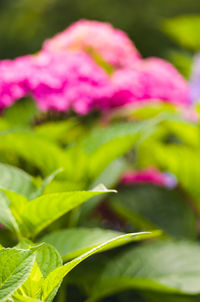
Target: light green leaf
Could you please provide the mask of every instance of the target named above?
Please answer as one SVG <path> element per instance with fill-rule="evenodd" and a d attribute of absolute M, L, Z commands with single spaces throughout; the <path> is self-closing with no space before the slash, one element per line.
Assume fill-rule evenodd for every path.
<path fill-rule="evenodd" d="M 27 279 L 17 291 L 14 296 L 23 296 L 28 297 L 31 299 L 36 299 L 40 296 L 41 292 L 42 282 L 43 282 L 42 278 L 42 274 L 40 269 L 36 261 L 34 261 L 32 269 Z"/>
<path fill-rule="evenodd" d="M 84 152 L 88 155 L 90 159 L 89 164 L 89 172 L 92 178 L 97 177 L 105 168 L 108 164 L 128 151 L 143 137 L 150 134 L 154 130 L 155 121 L 147 121 L 149 122 L 121 123 L 117 124 L 104 129 L 104 128 L 95 129 L 90 136 L 85 139 L 82 143 L 82 148 Z"/>
<path fill-rule="evenodd" d="M 181 46 L 186 47 L 191 50 L 199 50 L 200 48 L 200 39 L 199 35 L 200 27 L 200 16 L 198 15 L 183 15 L 185 16 L 180 16 L 171 18 L 164 21 L 163 28 L 164 32 L 171 38 L 181 45 Z"/>
<path fill-rule="evenodd" d="M 41 293 L 43 280 L 47 277 L 49 273 L 58 267 L 62 265 L 62 258 L 54 247 L 46 243 L 41 246 L 36 255 L 36 261 L 35 261 L 31 272 L 28 278 L 22 286 L 18 289 L 17 294 L 31 298 L 37 299 L 39 298 Z M 18 245 L 18 247 L 22 246 L 23 248 L 28 249 L 32 246 L 36 245 L 30 241 L 23 239 Z M 55 291 L 54 295 L 57 292 Z"/>
<path fill-rule="evenodd" d="M 10 230 L 17 233 L 18 234 L 20 233 L 18 224 L 16 220 L 11 211 L 10 206 L 10 202 L 8 198 L 6 196 L 4 192 L 0 191 L 0 224 L 1 224 Z"/>
<path fill-rule="evenodd" d="M 36 258 L 36 260 L 42 274 L 42 277 L 45 278 L 55 269 L 63 264 L 61 256 L 55 248 L 55 247 L 49 244 L 45 243 L 44 242 L 42 246 L 37 253 Z"/>
<path fill-rule="evenodd" d="M 18 168 L 5 164 L 0 163 L 0 189 L 5 189 L 19 193 L 24 196 L 29 197 L 36 189 L 35 184 L 34 186 L 33 178 L 28 174 L 22 170 Z"/>
<path fill-rule="evenodd" d="M 7 108 L 6 109 L 4 113 L 4 118 L 9 124 L 15 126 L 13 127 L 20 126 L 30 126 L 36 116 L 37 112 L 37 110 L 36 103 L 32 101 L 33 100 L 26 98 L 28 99 L 22 99 L 16 102 L 11 106 Z"/>
<path fill-rule="evenodd" d="M 87 253 L 83 254 L 79 257 L 67 263 L 63 266 L 57 268 L 49 274 L 47 278 L 44 281 L 43 286 L 43 290 L 42 299 L 49 301 L 48 300 L 54 290 L 60 283 L 65 276 L 75 267 L 84 260 L 90 256 L 106 249 L 109 249 L 115 246 L 117 242 L 120 243 L 130 242 L 130 239 L 134 240 L 140 240 L 149 238 L 160 235 L 160 232 L 153 232 L 151 233 L 135 233 L 122 235 L 114 238 L 101 244 L 90 250 Z"/>
<path fill-rule="evenodd" d="M 27 202 L 21 210 L 19 223 L 21 228 L 22 234 L 25 230 L 25 235 L 29 237 L 33 237 L 37 235 L 41 231 L 54 221 L 71 210 L 77 207 L 90 198 L 103 193 L 107 193 L 112 191 L 106 190 L 100 190 L 98 191 L 78 191 L 62 193 L 57 193 L 47 194 L 37 198 L 31 202 Z"/>
<path fill-rule="evenodd" d="M 61 169 L 59 169 L 55 171 L 44 179 L 42 182 L 42 184 L 37 191 L 34 192 L 31 197 L 33 197 L 30 199 L 33 199 L 40 196 L 44 192 L 46 188 L 53 180 L 56 176 L 58 174 L 63 170 Z"/>
<path fill-rule="evenodd" d="M 0 301 L 6 301 L 12 294 L 15 291 L 24 283 L 28 276 L 31 271 L 35 257 L 34 252 L 38 249 L 26 250 L 19 250 L 14 248 L 12 249 L 1 249 L 0 252 Z"/>
<path fill-rule="evenodd" d="M 105 187 L 113 188 L 117 185 L 123 172 L 124 172 L 127 162 L 122 158 L 118 158 L 112 162 L 106 168 L 98 177 L 93 183 L 90 187 L 95 187 L 98 183 L 103 183 L 107 186 Z M 98 204 L 102 199 L 102 196 L 97 196 L 93 198 L 89 201 L 89 202 L 82 205 L 81 213 L 80 214 L 80 220 L 82 221 L 81 219 L 87 219 L 88 215 L 87 214 L 91 212 Z"/>
<path fill-rule="evenodd" d="M 62 259 L 60 255 L 54 246 L 50 244 L 46 243 L 45 243 L 41 240 L 42 245 L 41 246 L 39 250 L 37 251 L 36 260 L 42 275 L 42 277 L 47 277 L 48 274 L 57 267 L 62 265 Z M 16 248 L 25 249 L 29 249 L 36 246 L 37 247 L 38 245 L 25 238 L 24 238 L 17 244 Z"/>
<path fill-rule="evenodd" d="M 30 131 L 17 131 L 13 131 L 1 132 L 0 135 L 0 152 L 7 152 L 7 153 L 17 157 L 22 158 L 32 165 L 40 169 L 44 175 L 47 175 L 58 169 L 63 167 L 63 163 L 67 160 L 64 155 L 61 149 L 54 143 L 45 138 Z"/>
<path fill-rule="evenodd" d="M 63 230 L 52 233 L 43 237 L 40 241 L 42 242 L 46 242 L 53 245 L 56 248 L 63 258 L 64 262 L 74 258 L 79 256 L 84 253 L 102 243 L 118 236 L 123 234 L 122 233 L 110 230 L 106 230 L 98 228 L 73 228 L 71 229 Z M 130 238 L 130 242 L 131 240 L 133 238 Z"/>
<path fill-rule="evenodd" d="M 12 298 L 13 302 L 42 302 L 42 301 L 37 299 L 31 298 L 30 297 L 17 294 Z"/>
<path fill-rule="evenodd" d="M 69 118 L 65 120 L 49 121 L 45 123 L 37 125 L 34 128 L 35 132 L 45 137 L 55 141 L 63 143 L 67 143 L 73 141 L 75 141 L 79 136 L 84 135 L 85 135 L 85 123 L 83 126 L 78 119 L 73 118 Z"/>

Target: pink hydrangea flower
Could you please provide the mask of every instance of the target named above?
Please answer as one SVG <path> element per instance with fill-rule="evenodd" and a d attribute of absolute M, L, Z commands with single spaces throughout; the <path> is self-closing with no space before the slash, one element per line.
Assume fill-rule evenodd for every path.
<path fill-rule="evenodd" d="M 95 57 L 96 55 L 99 56 L 106 62 L 117 68 L 129 66 L 131 64 L 140 59 L 140 55 L 132 41 L 129 38 L 123 31 L 114 28 L 111 24 L 95 21 L 84 20 L 80 20 L 72 25 L 62 32 L 56 35 L 52 38 L 44 42 L 43 49 L 46 50 L 55 52 L 57 51 L 78 50 L 82 50 Z"/>
<path fill-rule="evenodd" d="M 105 71 L 98 66 L 88 55 L 82 52 L 64 53 L 41 52 L 38 56 L 32 56 L 28 67 L 29 71 L 29 88 L 39 108 L 44 111 L 52 109 L 59 111 L 66 111 L 71 109 L 80 114 L 85 114 L 94 109 L 99 109 L 99 103 L 102 103 L 107 96 L 110 89 L 109 78 Z"/>
<path fill-rule="evenodd" d="M 171 174 L 163 173 L 158 170 L 154 168 L 150 168 L 142 170 L 126 172 L 122 178 L 121 183 L 127 185 L 145 184 L 149 184 L 149 183 L 154 185 L 172 188 L 176 186 L 176 180 Z"/>
<path fill-rule="evenodd" d="M 28 60 L 28 56 L 24 57 L 21 57 L 14 60 L 6 60 L 0 61 L 0 108 L 2 109 L 11 105 L 17 100 L 23 97 L 27 94 L 28 90 L 27 80 L 27 76 L 25 75 L 27 71 L 26 67 L 26 63 Z"/>
<path fill-rule="evenodd" d="M 129 105 L 140 102 L 146 102 L 150 100 L 161 101 L 165 101 L 177 105 L 187 106 L 191 104 L 190 99 L 189 92 L 189 88 L 187 83 L 184 79 L 172 65 L 166 61 L 158 58 L 149 58 L 140 61 L 129 68 L 119 70 L 115 72 L 112 78 L 112 82 L 114 87 L 114 91 L 112 99 L 111 107 L 117 107 L 125 105 Z"/>

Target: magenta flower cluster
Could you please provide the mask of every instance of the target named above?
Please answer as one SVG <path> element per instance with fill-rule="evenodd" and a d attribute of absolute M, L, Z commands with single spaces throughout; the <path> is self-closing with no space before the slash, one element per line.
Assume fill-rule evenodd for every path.
<path fill-rule="evenodd" d="M 151 100 L 158 101 L 166 101 L 178 105 L 185 106 L 190 105 L 189 89 L 185 80 L 171 64 L 163 60 L 155 58 L 142 59 L 134 44 L 124 32 L 113 28 L 110 24 L 93 21 L 82 20 L 72 25 L 63 32 L 44 42 L 42 49 L 38 54 L 21 57 L 14 60 L 6 60 L 0 61 L 0 108 L 4 108 L 10 105 L 17 100 L 27 95 L 32 96 L 41 110 L 45 111 L 49 110 L 66 111 L 73 110 L 79 114 L 85 114 L 94 110 L 99 110 L 103 111 L 126 105 L 131 105 L 135 103 L 140 103 Z M 112 73 L 107 72 L 107 66 L 110 66 Z"/>
<path fill-rule="evenodd" d="M 72 50 L 82 50 L 90 55 L 94 57 L 98 56 L 116 68 L 126 67 L 133 63 L 141 58 L 139 53 L 135 46 L 129 38 L 123 31 L 116 29 L 111 25 L 107 23 L 100 22 L 94 21 L 82 20 L 73 24 L 68 28 L 54 37 L 44 42 L 43 49 L 49 51 L 56 52 Z"/>
<path fill-rule="evenodd" d="M 121 180 L 121 183 L 125 185 L 129 185 L 146 184 L 152 184 L 158 186 L 166 187 L 168 188 L 172 188 L 176 186 L 177 182 L 173 175 L 161 172 L 155 168 L 147 168 L 147 169 L 136 171 L 138 170 L 126 172 L 123 176 Z"/>

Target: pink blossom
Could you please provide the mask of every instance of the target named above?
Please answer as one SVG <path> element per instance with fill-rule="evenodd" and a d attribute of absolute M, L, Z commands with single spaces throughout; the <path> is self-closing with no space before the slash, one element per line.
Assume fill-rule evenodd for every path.
<path fill-rule="evenodd" d="M 29 88 L 39 108 L 44 111 L 52 109 L 59 111 L 65 111 L 72 109 L 80 114 L 85 114 L 92 110 L 99 108 L 98 104 L 104 101 L 110 89 L 109 78 L 105 71 L 98 66 L 87 54 L 80 52 L 59 53 L 43 52 L 36 56 L 32 56 L 28 69 L 29 69 Z"/>
<path fill-rule="evenodd" d="M 140 61 L 129 68 L 117 70 L 112 77 L 113 89 L 114 90 L 112 98 L 111 107 L 117 107 L 125 105 L 128 105 L 140 102 L 148 102 L 149 100 L 162 101 L 168 102 L 173 104 L 178 105 L 186 106 L 191 104 L 189 94 L 189 88 L 187 83 L 184 79 L 172 65 L 166 61 L 158 58 L 149 58 Z"/>
<path fill-rule="evenodd" d="M 26 63 L 28 59 L 28 56 L 24 57 L 21 57 L 14 60 L 4 60 L 0 61 L 0 108 L 2 109 L 11 105 L 17 100 L 23 97 L 27 94 L 28 89 L 27 82 L 27 77 L 25 74 L 27 70 L 26 67 Z"/>
<path fill-rule="evenodd" d="M 80 20 L 72 25 L 62 32 L 56 35 L 52 38 L 44 42 L 43 49 L 46 50 L 55 52 L 59 51 L 76 50 L 82 50 L 88 53 L 93 57 L 98 56 L 102 58 L 106 62 L 117 68 L 129 66 L 131 64 L 140 59 L 140 55 L 132 41 L 129 38 L 123 31 L 114 28 L 111 24 L 102 22 L 85 20 Z"/>
<path fill-rule="evenodd" d="M 172 188 L 176 185 L 176 181 L 174 177 L 171 174 L 163 173 L 158 170 L 154 168 L 149 168 L 147 169 L 146 169 L 138 171 L 134 171 L 126 172 L 122 178 L 121 183 L 127 185 L 144 184 L 148 184 L 148 183 L 156 185 L 165 187 Z"/>

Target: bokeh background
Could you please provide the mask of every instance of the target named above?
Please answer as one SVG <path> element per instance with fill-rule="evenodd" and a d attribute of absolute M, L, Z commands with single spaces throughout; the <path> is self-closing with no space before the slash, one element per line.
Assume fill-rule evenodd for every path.
<path fill-rule="evenodd" d="M 82 18 L 111 22 L 114 26 L 122 29 L 127 32 L 134 41 L 137 47 L 144 57 L 151 56 L 168 57 L 173 60 L 174 51 L 180 48 L 166 33 L 166 27 L 164 31 L 163 23 L 166 19 L 189 14 L 196 15 L 200 14 L 200 0 L 169 0 L 165 1 L 159 0 L 0 0 L 0 59 L 11 58 L 29 53 L 38 51 L 43 40 L 66 28 L 69 24 Z M 181 31 L 186 40 L 188 39 L 187 31 L 182 27 Z"/>

